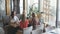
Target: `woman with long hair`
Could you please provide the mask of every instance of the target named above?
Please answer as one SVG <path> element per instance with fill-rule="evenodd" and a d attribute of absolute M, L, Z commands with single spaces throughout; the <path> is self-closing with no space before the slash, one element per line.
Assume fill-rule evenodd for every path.
<path fill-rule="evenodd" d="M 22 20 L 20 22 L 20 29 L 24 30 L 22 29 L 28 27 L 29 22 L 26 18 L 24 11 L 22 15 Z"/>

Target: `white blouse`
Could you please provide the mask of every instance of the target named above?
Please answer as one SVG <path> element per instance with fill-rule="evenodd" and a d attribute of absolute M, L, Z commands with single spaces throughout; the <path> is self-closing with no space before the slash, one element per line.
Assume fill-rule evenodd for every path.
<path fill-rule="evenodd" d="M 11 19 L 11 22 L 19 22 L 19 18 L 16 16 L 15 15 L 13 19 Z"/>
<path fill-rule="evenodd" d="M 16 16 L 14 16 L 13 20 L 14 18 L 14 21 L 19 21 L 19 18 Z"/>

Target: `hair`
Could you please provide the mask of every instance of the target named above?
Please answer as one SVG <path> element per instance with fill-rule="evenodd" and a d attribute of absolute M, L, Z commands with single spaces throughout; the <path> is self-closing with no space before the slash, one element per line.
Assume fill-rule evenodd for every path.
<path fill-rule="evenodd" d="M 13 19 L 14 15 L 14 11 L 11 12 L 11 16 Z"/>
<path fill-rule="evenodd" d="M 35 17 L 35 13 L 32 13 L 32 17 Z"/>
<path fill-rule="evenodd" d="M 29 19 L 29 17 L 26 18 Z"/>
<path fill-rule="evenodd" d="M 22 14 L 22 20 L 24 23 L 25 19 L 25 14 Z"/>

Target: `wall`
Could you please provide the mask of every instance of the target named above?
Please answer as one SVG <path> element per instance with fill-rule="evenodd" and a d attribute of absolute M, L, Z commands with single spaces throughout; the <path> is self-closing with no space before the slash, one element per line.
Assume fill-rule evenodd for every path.
<path fill-rule="evenodd" d="M 5 16 L 6 15 L 5 10 L 5 0 L 0 0 L 0 27 L 4 26 L 3 25 L 2 21 L 1 23 L 2 17 L 3 16 Z"/>
<path fill-rule="evenodd" d="M 5 10 L 5 0 L 0 0 L 0 17 L 6 15 Z"/>

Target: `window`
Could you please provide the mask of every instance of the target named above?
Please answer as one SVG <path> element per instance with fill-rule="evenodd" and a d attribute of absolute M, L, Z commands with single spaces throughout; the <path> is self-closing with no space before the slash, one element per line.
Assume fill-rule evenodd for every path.
<path fill-rule="evenodd" d="M 53 0 L 42 0 L 41 2 L 41 6 L 39 7 L 41 7 L 40 11 L 43 12 L 44 12 L 44 23 L 46 23 L 52 26 L 56 26 L 55 25 L 56 21 L 56 0 L 52 1 Z M 52 24 L 53 24 L 54 25 L 52 25 Z"/>
<path fill-rule="evenodd" d="M 22 14 L 23 10 L 23 0 L 20 0 L 20 14 Z"/>
<path fill-rule="evenodd" d="M 16 11 L 17 14 L 20 14 L 20 8 L 19 3 L 20 5 L 20 0 L 10 0 L 10 6 L 11 4 L 10 8 L 11 6 L 11 11 Z"/>
<path fill-rule="evenodd" d="M 37 13 L 38 11 L 38 0 L 28 0 L 28 16 L 31 16 L 32 11 L 33 12 Z"/>
<path fill-rule="evenodd" d="M 57 7 L 56 2 L 58 0 L 53 1 L 51 0 L 50 3 L 50 10 L 49 14 L 50 12 L 49 19 L 49 23 L 51 26 L 56 26 L 56 5 Z M 52 25 L 52 24 L 53 24 L 54 25 Z"/>
<path fill-rule="evenodd" d="M 5 0 L 0 0 L 0 18 L 1 18 L 3 14 L 3 16 L 6 15 L 5 10 Z"/>

